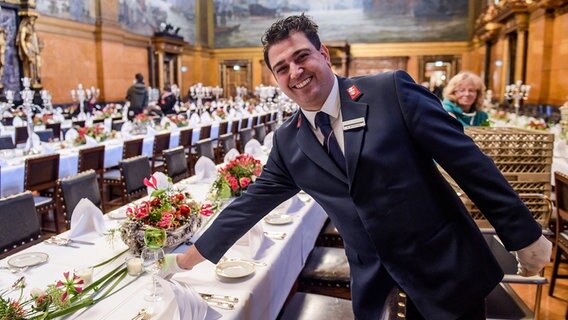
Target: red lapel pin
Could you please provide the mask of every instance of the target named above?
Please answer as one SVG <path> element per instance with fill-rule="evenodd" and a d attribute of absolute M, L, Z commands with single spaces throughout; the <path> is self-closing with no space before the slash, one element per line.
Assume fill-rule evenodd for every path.
<path fill-rule="evenodd" d="M 302 116 L 300 115 L 299 115 L 297 123 L 297 128 L 300 128 L 302 120 Z"/>
<path fill-rule="evenodd" d="M 351 99 L 355 101 L 361 94 L 361 93 L 358 88 L 354 85 L 353 85 L 347 89 L 348 94 L 350 95 Z"/>

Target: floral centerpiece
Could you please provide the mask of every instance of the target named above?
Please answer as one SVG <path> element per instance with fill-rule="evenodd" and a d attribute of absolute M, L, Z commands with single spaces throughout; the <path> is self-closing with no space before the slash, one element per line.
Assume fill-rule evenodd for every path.
<path fill-rule="evenodd" d="M 548 130 L 548 126 L 544 120 L 545 119 L 536 119 L 532 118 L 525 126 L 526 128 L 535 130 L 539 130 L 543 131 Z"/>
<path fill-rule="evenodd" d="M 53 114 L 44 113 L 46 114 L 38 115 L 34 115 L 33 120 L 33 122 L 34 126 L 43 125 L 50 123 L 54 123 Z"/>
<path fill-rule="evenodd" d="M 186 117 L 180 114 L 176 115 L 169 115 L 167 116 L 170 121 L 178 127 L 185 127 L 189 125 L 189 123 L 186 118 Z M 167 123 L 166 126 L 168 125 Z"/>
<path fill-rule="evenodd" d="M 201 225 L 201 215 L 210 215 L 210 212 L 201 212 L 201 204 L 191 198 L 190 194 L 171 189 L 158 189 L 156 179 L 152 177 L 144 180 L 145 185 L 155 189 L 147 200 L 142 201 L 127 208 L 126 212 L 127 220 L 121 225 L 121 235 L 122 239 L 130 249 L 133 254 L 139 255 L 144 245 L 144 232 L 147 227 L 165 229 L 167 237 L 165 247 L 174 247 L 189 239 Z"/>
<path fill-rule="evenodd" d="M 250 184 L 254 182 L 257 176 L 259 176 L 262 171 L 262 167 L 261 162 L 250 155 L 246 154 L 241 154 L 220 169 L 217 177 L 213 184 L 210 196 L 213 200 L 222 199 L 227 199 L 231 197 L 238 196 L 245 190 L 247 189 Z"/>
<path fill-rule="evenodd" d="M 117 109 L 115 104 L 108 104 L 101 110 L 99 110 L 95 111 L 95 117 L 100 119 L 103 118 L 112 118 L 116 113 L 117 115 Z"/>
<path fill-rule="evenodd" d="M 86 137 L 88 136 L 94 139 L 98 142 L 106 141 L 112 134 L 107 133 L 103 124 L 98 124 L 90 127 L 82 127 L 77 130 L 78 134 L 74 142 L 75 145 L 81 145 L 86 143 Z"/>
<path fill-rule="evenodd" d="M 222 108 L 217 108 L 215 111 L 215 115 L 221 119 L 224 120 L 227 118 L 227 114 L 225 110 Z"/>
<path fill-rule="evenodd" d="M 29 319 L 38 320 L 56 319 L 70 315 L 84 308 L 91 306 L 104 299 L 121 289 L 118 285 L 125 279 L 127 273 L 126 266 L 122 263 L 93 282 L 88 284 L 76 274 L 69 272 L 63 272 L 63 278 L 48 285 L 45 289 L 35 288 L 29 291 L 29 296 L 24 296 L 24 290 L 27 285 L 24 277 L 19 278 L 11 287 L 0 292 L 0 319 L 19 320 Z M 127 251 L 123 251 L 117 255 L 91 268 L 97 268 L 114 261 Z M 12 292 L 19 292 L 18 298 L 13 298 L 8 295 Z"/>

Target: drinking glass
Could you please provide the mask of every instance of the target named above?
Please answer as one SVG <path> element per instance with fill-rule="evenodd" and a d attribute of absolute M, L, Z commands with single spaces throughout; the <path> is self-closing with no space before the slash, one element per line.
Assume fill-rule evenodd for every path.
<path fill-rule="evenodd" d="M 144 266 L 144 270 L 150 273 L 152 277 L 152 285 L 151 292 L 144 298 L 148 301 L 154 302 L 159 301 L 162 299 L 160 292 L 158 290 L 158 286 L 157 282 L 155 278 L 162 266 L 164 259 L 164 252 L 162 248 L 156 248 L 146 247 L 141 251 L 141 256 Z"/>
<path fill-rule="evenodd" d="M 144 238 L 145 246 L 149 248 L 161 248 L 165 245 L 166 239 L 166 232 L 164 229 L 153 227 L 146 227 L 144 234 Z"/>

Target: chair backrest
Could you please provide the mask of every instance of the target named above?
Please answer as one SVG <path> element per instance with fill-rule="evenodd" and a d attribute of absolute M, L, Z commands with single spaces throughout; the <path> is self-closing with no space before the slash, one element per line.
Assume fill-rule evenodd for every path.
<path fill-rule="evenodd" d="M 119 166 L 121 174 L 121 180 L 123 184 L 124 192 L 127 195 L 133 194 L 147 189 L 144 183 L 144 178 L 150 177 L 152 173 L 151 170 L 149 160 L 147 156 L 138 156 L 126 159 L 119 162 Z"/>
<path fill-rule="evenodd" d="M 72 122 L 72 126 L 75 127 L 85 127 L 86 121 L 84 120 L 75 120 L 73 121 Z"/>
<path fill-rule="evenodd" d="M 239 131 L 239 139 L 241 148 L 245 149 L 244 148 L 244 147 L 248 141 L 249 141 L 253 138 L 253 134 L 254 134 L 253 128 L 244 128 Z"/>
<path fill-rule="evenodd" d="M 236 137 L 239 131 L 239 120 L 237 119 L 238 120 L 233 120 L 231 126 L 231 133 Z"/>
<path fill-rule="evenodd" d="M 104 120 L 106 119 L 102 118 L 96 118 L 98 119 L 93 119 L 92 123 L 94 124 L 103 123 L 104 123 Z"/>
<path fill-rule="evenodd" d="M 39 191 L 56 187 L 56 183 L 59 177 L 59 170 L 60 154 L 50 154 L 50 155 L 28 158 L 25 161 L 24 190 Z"/>
<path fill-rule="evenodd" d="M 170 177 L 174 183 L 179 181 L 189 176 L 187 161 L 185 155 L 185 151 L 183 146 L 179 146 L 171 149 L 164 150 L 163 152 L 165 163 L 165 173 Z"/>
<path fill-rule="evenodd" d="M 103 174 L 105 168 L 104 164 L 105 158 L 105 148 L 104 144 L 99 146 L 84 148 L 79 150 L 78 159 L 78 172 L 81 172 L 89 170 L 94 170 L 99 174 Z"/>
<path fill-rule="evenodd" d="M 239 131 L 243 130 L 244 129 L 249 127 L 249 123 L 251 118 L 250 117 L 248 118 L 242 118 L 240 122 Z"/>
<path fill-rule="evenodd" d="M 111 126 L 112 130 L 116 131 L 120 131 L 125 122 L 124 120 L 120 120 L 116 121 L 113 120 L 112 124 Z"/>
<path fill-rule="evenodd" d="M 50 127 L 49 129 L 41 130 L 36 130 L 34 131 L 38 136 L 41 142 L 49 142 L 54 140 L 54 134 L 52 129 Z"/>
<path fill-rule="evenodd" d="M 236 149 L 236 145 L 235 138 L 232 133 L 227 133 L 218 137 L 219 144 L 222 148 L 223 152 L 223 154 L 225 154 L 230 150 L 234 148 Z"/>
<path fill-rule="evenodd" d="M 256 140 L 257 140 L 260 142 L 264 141 L 264 139 L 266 135 L 266 128 L 265 124 L 261 124 L 254 126 L 255 135 L 254 135 Z"/>
<path fill-rule="evenodd" d="M 92 202 L 96 206 L 102 209 L 101 195 L 99 189 L 99 185 L 97 181 L 97 173 L 93 170 L 88 170 L 78 174 L 78 175 L 68 177 L 58 180 L 57 189 L 60 203 L 60 207 L 63 211 L 66 221 L 71 221 L 72 214 L 76 206 L 82 198 L 86 198 Z"/>
<path fill-rule="evenodd" d="M 15 145 L 10 135 L 3 135 L 5 136 L 0 136 L 0 150 L 5 149 L 11 149 L 15 148 Z"/>
<path fill-rule="evenodd" d="M 251 127 L 253 127 L 258 124 L 259 116 L 257 115 L 258 116 L 253 116 L 252 119 Z"/>
<path fill-rule="evenodd" d="M 1 121 L 0 121 L 3 125 L 8 126 L 12 126 L 13 124 L 14 117 L 13 116 L 9 116 L 7 117 L 3 117 Z"/>
<path fill-rule="evenodd" d="M 171 136 L 170 132 L 165 132 L 167 133 L 163 133 L 155 135 L 154 139 L 153 148 L 153 158 L 157 157 L 161 157 L 163 151 L 169 148 L 170 140 L 170 136 Z"/>
<path fill-rule="evenodd" d="M 28 136 L 27 126 L 19 126 L 14 128 L 15 130 L 15 144 L 17 145 L 22 143 L 26 143 Z"/>
<path fill-rule="evenodd" d="M 198 157 L 204 156 L 209 158 L 214 161 L 215 159 L 213 144 L 211 139 L 202 139 L 204 140 L 199 140 L 196 144 L 196 149 Z"/>
<path fill-rule="evenodd" d="M 183 147 L 186 148 L 190 148 L 192 144 L 193 132 L 193 128 L 187 128 L 179 131 L 179 141 L 178 145 Z"/>
<path fill-rule="evenodd" d="M 52 129 L 54 138 L 56 140 L 60 140 L 61 138 L 61 122 L 57 122 L 53 123 L 48 123 L 45 125 L 46 129 Z"/>
<path fill-rule="evenodd" d="M 143 146 L 143 138 L 138 138 L 140 139 L 136 139 L 124 141 L 123 146 L 123 159 L 127 159 L 132 157 L 139 156 L 142 154 Z"/>
<path fill-rule="evenodd" d="M 261 115 L 259 120 L 259 124 L 265 124 L 267 121 L 267 115 L 265 114 L 263 115 Z"/>
<path fill-rule="evenodd" d="M 35 207 L 32 193 L 28 191 L 22 193 L 0 199 L 0 218 L 2 222 L 0 225 L 0 253 L 6 253 L 25 243 L 35 241 L 41 237 L 40 222 Z"/>
<path fill-rule="evenodd" d="M 219 127 L 218 136 L 220 136 L 227 133 L 228 131 L 228 121 L 222 121 L 221 123 L 220 121 Z"/>
<path fill-rule="evenodd" d="M 274 132 L 278 128 L 278 124 L 276 120 L 269 122 L 269 132 Z"/>
<path fill-rule="evenodd" d="M 559 237 L 560 233 L 568 230 L 568 175 L 558 172 L 554 172 L 555 186 L 555 191 L 557 207 L 557 215 L 556 232 L 555 230 L 556 237 Z"/>
<path fill-rule="evenodd" d="M 199 139 L 200 140 L 207 139 L 211 137 L 211 125 L 205 125 L 200 128 Z"/>

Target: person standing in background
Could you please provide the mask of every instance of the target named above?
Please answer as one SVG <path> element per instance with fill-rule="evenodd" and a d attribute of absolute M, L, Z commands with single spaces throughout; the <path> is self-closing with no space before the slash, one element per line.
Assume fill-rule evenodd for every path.
<path fill-rule="evenodd" d="M 144 83 L 144 76 L 140 73 L 135 74 L 135 83 L 129 87 L 126 96 L 126 100 L 130 102 L 128 113 L 128 119 L 131 120 L 138 114 L 142 113 L 148 105 L 148 96 L 146 87 Z"/>

